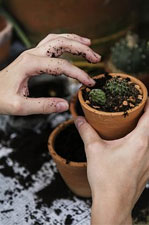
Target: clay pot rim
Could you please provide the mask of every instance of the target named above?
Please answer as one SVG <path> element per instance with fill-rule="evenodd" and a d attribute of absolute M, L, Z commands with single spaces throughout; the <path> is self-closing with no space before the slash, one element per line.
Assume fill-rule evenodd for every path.
<path fill-rule="evenodd" d="M 8 36 L 9 32 L 11 34 L 12 27 L 13 27 L 11 23 L 2 15 L 0 17 L 1 18 L 5 21 L 5 27 L 1 30 L 0 31 L 0 42 L 5 41 L 6 41 L 5 38 L 7 34 Z"/>
<path fill-rule="evenodd" d="M 77 112 L 76 111 L 76 104 L 78 97 L 76 92 L 72 97 L 70 103 L 70 110 L 71 114 L 74 118 L 78 116 Z"/>
<path fill-rule="evenodd" d="M 57 154 L 54 148 L 55 140 L 55 139 L 60 132 L 64 130 L 68 126 L 74 123 L 74 120 L 72 119 L 70 119 L 62 123 L 55 128 L 50 135 L 48 139 L 48 148 L 50 153 L 52 157 L 56 159 L 58 161 L 64 164 L 65 164 L 65 166 L 72 167 L 80 168 L 87 167 L 87 163 L 85 162 L 76 162 L 70 161 L 68 162 L 70 163 L 66 164 L 66 159 Z"/>
<path fill-rule="evenodd" d="M 108 74 L 112 76 L 112 77 L 116 77 L 119 76 L 123 78 L 127 78 L 127 77 L 131 79 L 131 81 L 135 83 L 140 86 L 141 89 L 143 93 L 143 98 L 140 104 L 133 108 L 134 109 L 129 109 L 127 112 L 128 114 L 134 112 L 132 111 L 136 111 L 139 108 L 145 103 L 148 96 L 147 88 L 145 86 L 140 80 L 128 74 L 122 73 L 110 73 Z M 95 112 L 93 113 L 100 115 L 98 114 L 103 115 L 116 117 L 119 116 L 123 116 L 124 114 L 124 112 L 109 112 L 99 111 L 93 108 L 87 104 L 85 102 L 82 95 L 82 90 L 86 88 L 87 87 L 83 85 L 83 87 L 82 85 L 78 92 L 78 96 L 79 100 L 84 107 L 85 108 L 90 111 Z M 101 75 L 94 76 L 93 79 L 98 79 L 96 78 L 102 77 L 105 75 L 103 74 L 99 74 Z"/>

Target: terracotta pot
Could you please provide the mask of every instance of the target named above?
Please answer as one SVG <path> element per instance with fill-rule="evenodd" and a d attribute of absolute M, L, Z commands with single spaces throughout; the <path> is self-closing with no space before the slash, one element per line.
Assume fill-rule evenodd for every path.
<path fill-rule="evenodd" d="M 109 73 L 125 73 L 125 72 L 119 69 L 113 64 L 111 60 L 108 60 L 105 64 L 105 71 Z M 142 72 L 135 74 L 130 74 L 134 76 L 135 76 L 135 77 L 143 82 L 147 88 L 147 89 L 149 93 L 149 73 L 140 73 Z"/>
<path fill-rule="evenodd" d="M 134 129 L 143 111 L 143 109 L 147 100 L 147 90 L 144 84 L 139 80 L 132 76 L 126 74 L 116 73 L 110 73 L 109 75 L 114 76 L 112 77 L 118 76 L 122 76 L 120 77 L 125 78 L 130 77 L 131 81 L 139 85 L 141 89 L 143 94 L 143 98 L 141 103 L 139 105 L 132 109 L 127 111 L 129 115 L 125 116 L 124 117 L 124 112 L 107 112 L 99 111 L 93 108 L 86 104 L 84 100 L 82 95 L 82 91 L 85 87 L 84 86 L 79 89 L 78 96 L 80 102 L 86 118 L 89 123 L 97 130 L 102 138 L 109 140 L 121 138 L 123 137 Z M 102 74 L 95 77 L 93 78 L 98 79 L 100 79 L 105 74 Z"/>
<path fill-rule="evenodd" d="M 78 95 L 76 94 L 72 96 L 70 103 L 70 112 L 73 118 L 77 117 L 78 116 L 84 116 L 84 114 L 81 107 L 78 97 Z"/>
<path fill-rule="evenodd" d="M 7 58 L 9 54 L 10 46 L 11 38 L 12 30 L 12 26 L 4 17 L 0 15 L 0 63 L 5 61 Z"/>
<path fill-rule="evenodd" d="M 95 39 L 95 45 L 101 44 L 106 41 L 105 38 L 109 38 L 110 35 L 121 31 L 128 27 L 134 23 L 134 14 L 136 14 L 136 11 L 138 0 L 127 0 L 123 1 L 115 0 L 88 0 L 87 4 L 85 0 L 79 0 L 76 5 L 76 1 L 72 0 L 53 0 L 27 0 L 23 1 L 17 0 L 5 0 L 4 2 L 11 14 L 15 17 L 25 30 L 30 40 L 36 43 L 49 33 L 76 33 L 83 36 L 87 36 L 92 39 Z"/>
<path fill-rule="evenodd" d="M 56 153 L 55 148 L 55 140 L 56 138 L 59 134 L 61 132 L 65 129 L 71 124 L 73 124 L 73 120 L 69 120 L 59 125 L 51 134 L 48 141 L 48 147 L 50 154 L 55 162 L 60 173 L 62 177 L 67 185 L 71 190 L 73 192 L 77 195 L 83 197 L 91 197 L 91 194 L 89 184 L 87 178 L 87 163 L 85 162 L 75 162 L 69 161 L 71 162 L 67 163 L 67 160 Z"/>

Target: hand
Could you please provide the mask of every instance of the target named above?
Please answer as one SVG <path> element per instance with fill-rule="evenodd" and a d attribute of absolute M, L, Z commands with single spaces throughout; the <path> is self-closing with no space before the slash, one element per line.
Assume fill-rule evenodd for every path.
<path fill-rule="evenodd" d="M 50 34 L 43 40 L 39 43 L 37 47 L 26 51 L 19 56 L 16 60 L 3 70 L 0 73 L 0 114 L 24 115 L 35 114 L 48 114 L 54 112 L 60 112 L 64 111 L 68 109 L 68 103 L 64 99 L 58 98 L 29 98 L 28 84 L 28 80 L 33 76 L 38 75 L 44 73 L 55 75 L 59 75 L 64 74 L 70 77 L 77 79 L 84 84 L 91 87 L 95 83 L 85 72 L 69 63 L 69 62 L 63 59 L 50 58 L 53 57 L 57 57 L 65 52 L 69 52 L 76 55 L 80 55 L 84 56 L 87 60 L 93 63 L 100 61 L 100 56 L 90 49 L 89 46 L 91 43 L 89 39 L 85 38 L 72 34 L 64 34 L 58 35 L 54 34 Z"/>
<path fill-rule="evenodd" d="M 131 212 L 134 206 L 141 194 L 149 177 L 149 100 L 148 102 L 143 115 L 140 119 L 137 126 L 133 131 L 123 138 L 116 140 L 112 141 L 108 141 L 102 140 L 92 127 L 87 123 L 83 117 L 78 117 L 75 122 L 79 132 L 85 145 L 85 149 L 87 157 L 87 168 L 88 178 L 90 185 L 92 193 L 93 202 L 92 207 L 92 224 L 94 225 L 98 224 L 99 225 L 116 225 L 125 224 L 127 225 L 132 223 Z"/>

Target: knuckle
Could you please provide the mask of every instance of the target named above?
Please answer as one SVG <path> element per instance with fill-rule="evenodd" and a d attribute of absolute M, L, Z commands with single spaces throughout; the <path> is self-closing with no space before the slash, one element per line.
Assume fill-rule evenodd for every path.
<path fill-rule="evenodd" d="M 62 65 L 67 66 L 71 66 L 71 63 L 64 59 L 59 59 L 59 61 Z"/>
<path fill-rule="evenodd" d="M 93 142 L 87 143 L 86 148 L 90 151 L 97 150 L 99 148 L 99 144 L 96 140 L 95 142 L 91 143 Z"/>
<path fill-rule="evenodd" d="M 147 152 L 149 148 L 149 141 L 147 136 L 143 136 L 145 137 L 140 137 L 140 138 L 136 143 L 136 147 L 133 152 L 132 157 L 133 162 L 140 163 L 146 156 Z"/>
<path fill-rule="evenodd" d="M 59 36 L 53 41 L 56 41 L 56 44 L 60 46 L 64 46 L 68 41 L 68 38 L 67 38 L 63 36 Z"/>
<path fill-rule="evenodd" d="M 142 138 L 141 136 L 137 143 L 139 149 L 143 149 L 142 150 L 147 148 L 149 143 L 148 137 L 147 136 L 143 136 Z"/>
<path fill-rule="evenodd" d="M 51 38 L 56 35 L 53 33 L 51 33 L 47 35 L 46 38 Z"/>
<path fill-rule="evenodd" d="M 26 50 L 28 51 L 23 52 L 20 56 L 21 61 L 24 63 L 31 61 L 30 60 L 30 56 L 29 51 L 31 50 Z"/>
<path fill-rule="evenodd" d="M 51 103 L 50 103 L 46 101 L 44 101 L 43 104 L 42 110 L 43 114 L 45 114 L 50 113 L 51 109 Z"/>
<path fill-rule="evenodd" d="M 22 106 L 21 102 L 17 99 L 16 100 L 15 99 L 11 105 L 11 110 L 13 114 L 19 115 L 22 111 Z"/>
<path fill-rule="evenodd" d="M 62 41 L 66 41 L 68 39 L 66 37 L 62 36 L 57 38 L 59 39 L 58 40 Z"/>

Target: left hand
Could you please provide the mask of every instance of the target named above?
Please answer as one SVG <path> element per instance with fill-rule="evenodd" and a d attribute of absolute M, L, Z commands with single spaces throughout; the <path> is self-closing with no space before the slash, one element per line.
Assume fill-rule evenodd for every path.
<path fill-rule="evenodd" d="M 22 115 L 37 114 L 48 114 L 54 112 L 60 112 L 68 110 L 68 104 L 66 100 L 59 98 L 29 98 L 28 84 L 28 80 L 33 76 L 45 73 L 53 75 L 59 75 L 64 74 L 68 76 L 76 79 L 88 86 L 93 86 L 95 82 L 87 74 L 87 73 L 69 63 L 69 62 L 63 59 L 50 58 L 53 57 L 57 57 L 61 55 L 65 52 L 68 52 L 77 55 L 81 55 L 91 62 L 96 63 L 100 60 L 100 56 L 92 50 L 89 46 L 91 43 L 89 39 L 81 37 L 77 35 L 73 34 L 62 34 L 58 35 L 54 34 L 50 34 L 38 44 L 35 48 L 28 50 L 24 52 L 12 63 L 7 67 L 0 72 L 0 114 Z"/>

